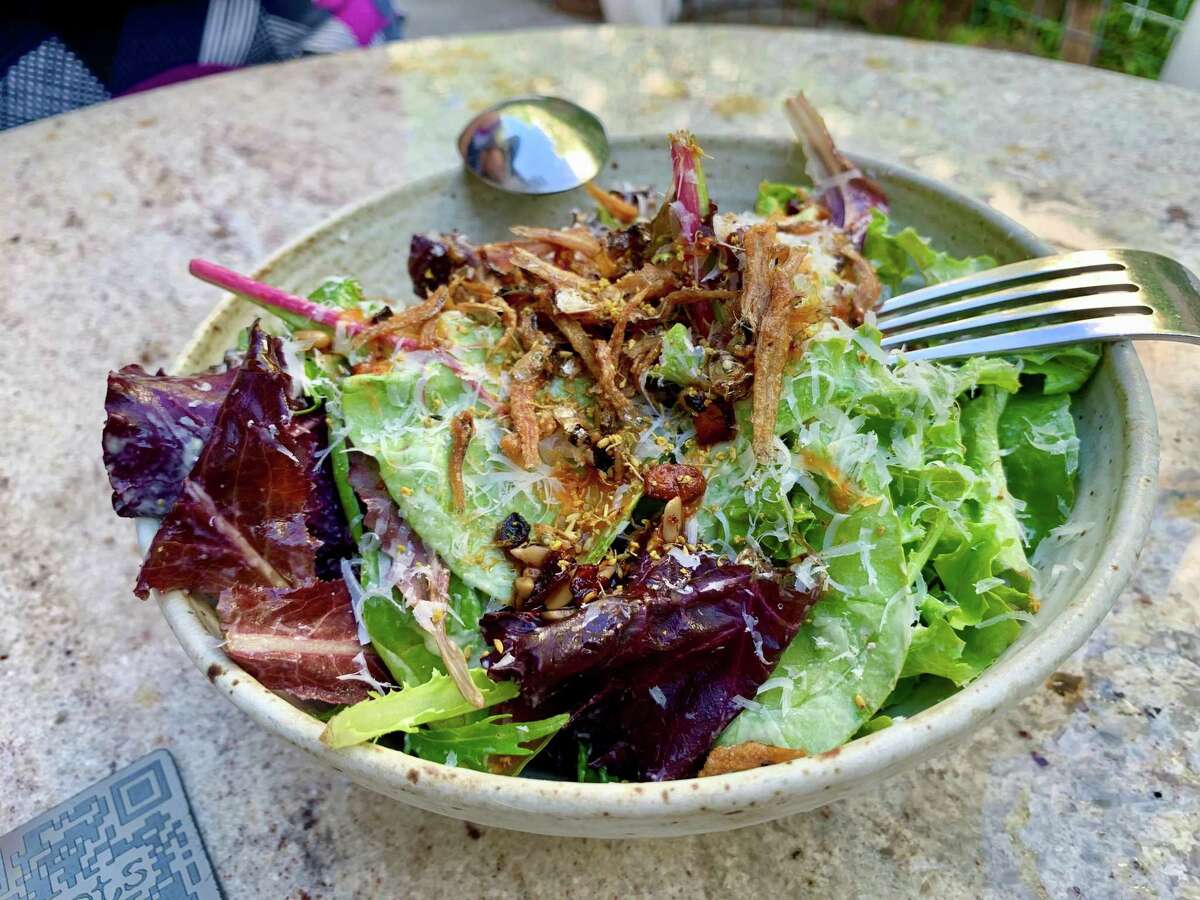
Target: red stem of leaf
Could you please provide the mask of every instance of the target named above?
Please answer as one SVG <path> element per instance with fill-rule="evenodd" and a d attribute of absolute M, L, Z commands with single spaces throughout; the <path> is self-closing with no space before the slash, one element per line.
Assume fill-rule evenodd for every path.
<path fill-rule="evenodd" d="M 680 203 L 688 215 L 681 218 L 682 235 L 686 243 L 690 244 L 694 239 L 702 218 L 699 193 L 695 171 L 694 149 L 682 139 L 674 138 L 671 144 L 671 152 L 676 200 Z"/>
<path fill-rule="evenodd" d="M 278 309 L 301 316 L 324 328 L 339 329 L 351 336 L 360 333 L 365 327 L 361 322 L 342 316 L 335 310 L 261 282 L 209 261 L 194 258 L 189 264 L 189 273 L 201 280 L 247 298 L 269 309 Z M 395 335 L 387 335 L 383 339 L 386 344 L 396 350 L 409 352 L 418 351 L 430 352 L 475 391 L 483 403 L 494 410 L 498 405 L 498 399 L 468 376 L 462 364 L 450 354 L 438 349 L 430 350 L 414 339 Z"/>
<path fill-rule="evenodd" d="M 316 324 L 333 329 L 341 326 L 347 334 L 356 334 L 365 327 L 359 322 L 340 316 L 336 310 L 254 280 L 217 264 L 202 259 L 193 259 L 189 265 L 189 272 L 199 279 L 251 299 L 269 308 L 280 309 L 306 318 Z"/>

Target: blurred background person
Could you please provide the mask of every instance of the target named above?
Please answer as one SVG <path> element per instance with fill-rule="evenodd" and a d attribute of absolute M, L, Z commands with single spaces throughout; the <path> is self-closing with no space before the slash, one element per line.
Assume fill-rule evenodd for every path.
<path fill-rule="evenodd" d="M 404 18 L 385 0 L 167 0 L 136 2 L 4 4 L 0 11 L 0 130 L 120 96 L 245 66 L 361 47 L 401 38 Z"/>

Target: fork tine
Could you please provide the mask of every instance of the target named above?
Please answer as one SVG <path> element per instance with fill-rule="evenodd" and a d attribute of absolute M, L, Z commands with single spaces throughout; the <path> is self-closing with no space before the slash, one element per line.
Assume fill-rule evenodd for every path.
<path fill-rule="evenodd" d="M 1010 304 L 1020 301 L 1047 300 L 1077 296 L 1115 292 L 1136 292 L 1139 287 L 1127 278 L 1124 272 L 1104 271 L 1028 283 L 1007 289 L 972 295 L 961 299 L 950 300 L 910 311 L 879 315 L 876 326 L 885 334 L 917 324 Z"/>
<path fill-rule="evenodd" d="M 998 353 L 1007 353 L 1093 341 L 1111 341 L 1124 339 L 1155 338 L 1187 340 L 1188 336 L 1173 332 L 1162 332 L 1155 328 L 1153 317 L 1141 314 L 1122 314 L 1042 326 L 1011 332 L 961 340 L 901 353 L 904 359 L 929 361 Z"/>
<path fill-rule="evenodd" d="M 1055 278 L 1101 271 L 1120 271 L 1126 268 L 1123 261 L 1108 251 L 1081 251 L 1074 253 L 1025 261 L 987 270 L 906 293 L 886 301 L 876 310 L 877 314 L 883 315 L 984 289 L 997 289 L 1030 279 Z"/>
<path fill-rule="evenodd" d="M 1012 325 L 1053 316 L 1081 313 L 1133 313 L 1152 314 L 1153 310 L 1145 304 L 1145 297 L 1139 292 L 1118 291 L 1056 300 L 1008 308 L 973 316 L 951 320 L 888 334 L 881 342 L 882 347 L 889 348 L 959 335 L 987 328 Z"/>

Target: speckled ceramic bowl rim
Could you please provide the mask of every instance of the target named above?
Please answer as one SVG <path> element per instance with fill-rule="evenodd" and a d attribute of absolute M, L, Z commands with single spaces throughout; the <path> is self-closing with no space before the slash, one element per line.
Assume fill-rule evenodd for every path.
<path fill-rule="evenodd" d="M 1126 426 L 1127 476 L 1119 489 L 1113 526 L 1096 565 L 1077 593 L 1046 630 L 999 661 L 973 684 L 932 708 L 881 731 L 821 755 L 754 770 L 707 778 L 643 784 L 585 784 L 507 777 L 444 766 L 371 744 L 335 751 L 319 742 L 323 724 L 260 685 L 227 657 L 210 631 L 214 618 L 208 606 L 176 592 L 160 597 L 162 613 L 185 650 L 208 679 L 253 721 L 363 784 L 419 807 L 470 818 L 530 816 L 528 831 L 554 832 L 535 823 L 538 816 L 560 821 L 613 817 L 651 835 L 660 819 L 663 835 L 715 829 L 721 826 L 688 829 L 688 816 L 748 813 L 746 823 L 770 819 L 769 809 L 801 794 L 819 806 L 822 796 L 843 797 L 849 784 L 863 785 L 924 760 L 966 736 L 994 714 L 1029 694 L 1084 642 L 1119 596 L 1140 552 L 1153 510 L 1158 463 L 1158 438 L 1150 389 L 1135 352 L 1128 342 L 1109 347 Z M 1046 254 L 1053 250 L 1009 218 L 926 177 L 894 165 L 857 156 L 863 168 L 939 194 Z M 351 204 L 274 255 L 255 272 L 256 278 L 267 278 L 276 262 L 333 230 L 360 209 L 385 201 L 393 193 L 446 177 L 444 172 L 387 189 L 368 199 Z M 234 298 L 227 296 L 200 328 L 181 361 L 195 354 Z M 748 138 L 782 145 L 778 139 Z"/>

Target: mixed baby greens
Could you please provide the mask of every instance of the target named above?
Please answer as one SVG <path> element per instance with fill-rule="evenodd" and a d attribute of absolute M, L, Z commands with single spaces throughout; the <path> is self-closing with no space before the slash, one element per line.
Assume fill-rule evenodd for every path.
<path fill-rule="evenodd" d="M 220 368 L 191 376 L 150 375 L 134 365 L 110 375 L 104 450 L 118 515 L 160 519 L 136 592 L 184 590 L 215 602 L 229 655 L 265 685 L 321 713 L 333 748 L 374 740 L 439 763 L 517 775 L 536 754 L 540 770 L 583 781 L 657 780 L 726 772 L 829 750 L 943 700 L 992 665 L 1038 608 L 1030 553 L 1071 514 L 1080 454 L 1070 403 L 1100 358 L 1089 347 L 941 365 L 887 356 L 870 312 L 882 297 L 991 266 L 990 258 L 955 259 L 889 220 L 884 192 L 838 154 L 817 115 L 799 97 L 787 107 L 804 140 L 813 187 L 763 182 L 752 213 L 720 213 L 711 199 L 699 149 L 686 134 L 671 137 L 672 186 L 661 201 L 648 192 L 592 192 L 599 205 L 566 228 L 514 227 L 515 239 L 476 245 L 457 233 L 413 236 L 408 267 L 419 302 L 405 305 L 369 296 L 354 279 L 332 278 L 303 299 L 198 261 L 192 271 L 264 306 L 274 317 L 251 327 Z"/>

